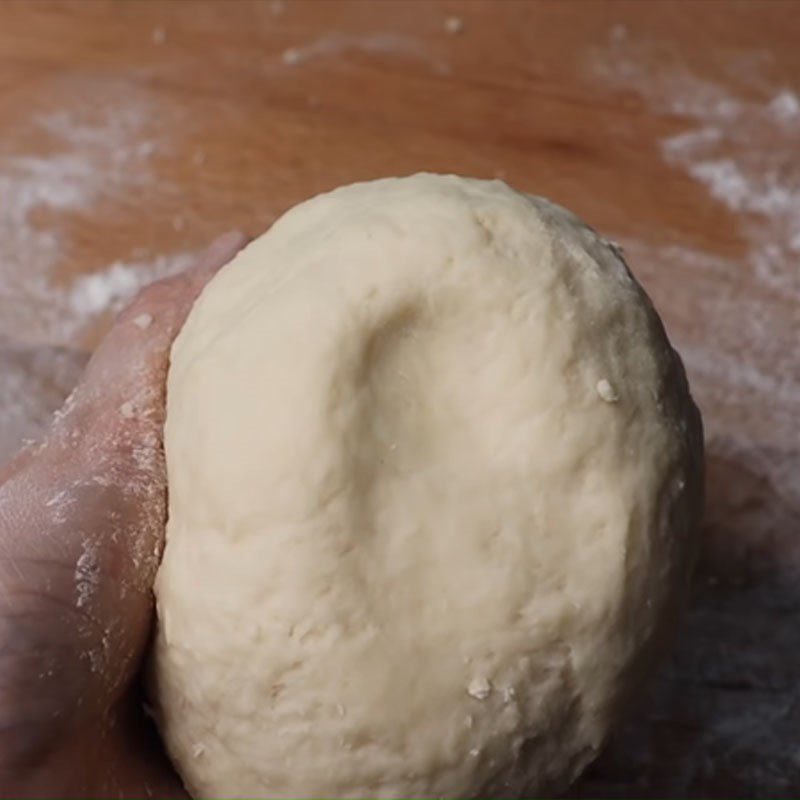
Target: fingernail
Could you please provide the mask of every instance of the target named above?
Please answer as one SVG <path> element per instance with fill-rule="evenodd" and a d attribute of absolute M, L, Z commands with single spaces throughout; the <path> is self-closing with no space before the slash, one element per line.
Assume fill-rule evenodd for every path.
<path fill-rule="evenodd" d="M 197 263 L 187 271 L 197 276 L 202 282 L 210 274 L 214 274 L 227 263 L 249 242 L 249 238 L 244 234 L 238 231 L 232 231 L 219 236 L 201 255 Z"/>
<path fill-rule="evenodd" d="M 234 249 L 237 251 L 249 242 L 249 237 L 241 231 L 230 231 L 221 235 L 212 243 L 211 247 L 226 250 Z"/>
<path fill-rule="evenodd" d="M 208 249 L 206 253 L 206 259 L 214 261 L 227 258 L 231 258 L 248 243 L 249 239 L 246 235 L 238 231 L 231 231 L 222 235 L 215 240 Z"/>

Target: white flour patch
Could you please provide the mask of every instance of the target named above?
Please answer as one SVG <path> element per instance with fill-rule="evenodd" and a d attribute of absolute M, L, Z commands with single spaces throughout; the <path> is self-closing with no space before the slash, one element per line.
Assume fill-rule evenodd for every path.
<path fill-rule="evenodd" d="M 74 490 L 70 487 L 58 491 L 45 503 L 45 507 L 51 510 L 51 517 L 53 522 L 57 524 L 62 524 L 67 521 L 68 513 L 71 508 L 76 504 L 77 498 Z"/>
<path fill-rule="evenodd" d="M 10 121 L 16 142 L 31 143 L 11 151 L 0 138 L 0 463 L 10 456 L 26 438 L 39 436 L 57 407 L 76 380 L 86 356 L 68 349 L 99 315 L 117 311 L 142 286 L 189 266 L 191 253 L 157 254 L 139 252 L 95 269 L 65 285 L 56 274 L 73 245 L 67 235 L 67 222 L 89 214 L 111 196 L 145 196 L 159 186 L 153 159 L 170 151 L 163 118 L 154 119 L 147 97 L 128 90 L 123 100 L 118 98 L 117 87 L 90 84 L 91 101 L 77 94 L 73 84 L 64 84 L 65 108 L 38 113 L 34 110 L 22 123 Z"/>
<path fill-rule="evenodd" d="M 108 311 L 118 311 L 137 291 L 155 280 L 168 276 L 188 267 L 192 263 L 194 256 L 190 253 L 180 253 L 169 256 L 160 256 L 149 262 L 133 263 L 116 262 L 102 272 L 83 275 L 75 280 L 68 291 L 67 300 L 70 309 L 78 318 L 83 319 Z"/>
<path fill-rule="evenodd" d="M 348 53 L 358 52 L 381 56 L 395 56 L 428 64 L 439 74 L 447 74 L 449 70 L 448 63 L 433 57 L 428 47 L 419 39 L 403 34 L 392 32 L 379 32 L 362 35 L 354 35 L 335 32 L 326 34 L 305 45 L 289 48 L 281 54 L 281 62 L 288 66 L 298 66 L 316 59 L 332 57 Z"/>
<path fill-rule="evenodd" d="M 136 257 L 128 263 L 118 262 L 66 290 L 56 282 L 54 274 L 70 245 L 64 238 L 64 218 L 87 213 L 111 193 L 144 194 L 153 189 L 158 179 L 152 168 L 153 157 L 169 150 L 165 141 L 147 136 L 151 126 L 149 105 L 140 98 L 127 97 L 124 103 L 104 95 L 102 102 L 77 104 L 67 109 L 34 115 L 27 123 L 24 139 L 39 143 L 27 152 L 7 152 L 0 146 L 0 341 L 25 341 L 67 345 L 98 314 L 111 309 L 145 283 L 187 265 L 187 254 Z M 48 141 L 43 154 L 41 141 Z"/>
<path fill-rule="evenodd" d="M 461 33 L 464 31 L 465 25 L 463 18 L 456 16 L 452 16 L 445 19 L 443 26 L 445 32 L 452 35 L 456 35 Z"/>
<path fill-rule="evenodd" d="M 0 464 L 4 463 L 23 445 L 24 441 L 38 438 L 48 427 L 55 411 L 59 408 L 75 384 L 86 362 L 87 355 L 80 351 L 56 347 L 0 347 Z"/>
<path fill-rule="evenodd" d="M 77 598 L 76 604 L 78 608 L 84 608 L 90 603 L 100 581 L 100 570 L 96 546 L 86 542 L 77 562 L 74 576 Z"/>
<path fill-rule="evenodd" d="M 756 97 L 750 84 L 740 97 L 721 85 L 697 78 L 682 66 L 665 66 L 663 60 L 641 43 L 615 36 L 611 30 L 608 47 L 594 57 L 591 71 L 609 85 L 636 91 L 655 112 L 686 117 L 690 129 L 660 142 L 664 159 L 706 187 L 712 198 L 740 216 L 739 226 L 750 246 L 749 266 L 768 287 L 800 297 L 800 265 L 796 256 L 800 239 L 800 103 L 797 93 L 786 87 L 770 87 L 758 80 Z M 748 83 L 754 84 L 752 75 L 748 75 Z"/>
<path fill-rule="evenodd" d="M 775 96 L 768 104 L 768 110 L 772 117 L 779 122 L 792 125 L 796 124 L 800 118 L 800 101 L 795 93 L 789 90 L 784 89 Z"/>
<path fill-rule="evenodd" d="M 64 342 L 58 326 L 64 321 L 64 301 L 51 282 L 52 272 L 59 263 L 64 245 L 58 220 L 59 215 L 79 213 L 88 209 L 114 180 L 141 182 L 148 174 L 144 158 L 138 154 L 145 113 L 143 109 L 112 107 L 98 114 L 63 111 L 41 115 L 32 121 L 33 136 L 47 135 L 51 141 L 47 156 L 36 153 L 0 153 L 0 199 L 3 210 L 0 223 L 0 338 L 12 338 L 27 326 L 35 326 L 44 340 Z"/>

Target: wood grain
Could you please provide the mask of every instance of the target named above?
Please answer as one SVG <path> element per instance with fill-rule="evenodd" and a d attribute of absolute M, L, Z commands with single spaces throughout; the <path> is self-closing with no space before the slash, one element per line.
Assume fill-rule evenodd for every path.
<path fill-rule="evenodd" d="M 111 264 L 193 251 L 231 227 L 258 233 L 293 203 L 343 182 L 427 170 L 500 178 L 570 207 L 607 235 L 620 239 L 685 358 L 709 433 L 709 483 L 705 546 L 690 610 L 674 655 L 634 714 L 575 791 L 576 796 L 790 796 L 800 790 L 800 485 L 800 255 L 787 244 L 765 269 L 759 260 L 773 235 L 790 241 L 791 212 L 776 221 L 717 195 L 688 166 L 666 156 L 665 141 L 713 119 L 712 110 L 683 110 L 679 103 L 688 85 L 692 99 L 731 97 L 745 110 L 753 138 L 745 141 L 729 123 L 719 146 L 737 165 L 761 156 L 785 189 L 800 187 L 800 116 L 768 124 L 768 101 L 781 91 L 800 92 L 800 3 L 560 2 L 167 2 L 3 3 L 0 7 L 0 216 L 13 214 L 15 184 L 1 179 L 22 158 L 50 159 L 61 144 L 51 125 L 67 114 L 72 151 L 95 147 L 91 190 L 82 204 L 43 203 L 25 223 L 57 236 L 58 251 L 46 265 L 0 241 L 0 257 L 67 289 L 79 275 L 101 272 Z M 46 310 L 0 288 L 0 321 L 13 319 L 18 347 L 92 347 L 108 322 L 102 314 L 66 332 L 42 323 Z M 136 138 L 153 147 L 122 160 L 87 134 L 127 111 L 136 111 Z M 447 33 L 445 21 L 454 15 L 464 23 L 460 34 Z"/>

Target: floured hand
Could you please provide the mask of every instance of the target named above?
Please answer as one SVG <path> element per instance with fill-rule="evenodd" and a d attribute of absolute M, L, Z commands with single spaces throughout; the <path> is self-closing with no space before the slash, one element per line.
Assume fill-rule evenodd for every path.
<path fill-rule="evenodd" d="M 0 468 L 0 794 L 7 797 L 177 797 L 186 796 L 143 714 L 137 680 L 153 622 L 152 584 L 160 558 L 165 520 L 166 481 L 162 450 L 165 386 L 170 346 L 198 294 L 211 276 L 245 244 L 243 235 L 229 234 L 218 239 L 191 270 L 147 287 L 121 315 L 90 361 L 85 374 L 43 442 L 21 452 L 6 468 Z"/>

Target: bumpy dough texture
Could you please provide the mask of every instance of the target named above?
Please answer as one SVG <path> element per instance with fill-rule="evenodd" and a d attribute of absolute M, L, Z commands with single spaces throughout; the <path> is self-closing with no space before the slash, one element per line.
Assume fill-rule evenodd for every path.
<path fill-rule="evenodd" d="M 501 183 L 419 174 L 344 187 L 292 209 L 215 278 L 201 297 L 173 349 L 166 434 L 170 503 L 166 550 L 156 585 L 159 623 L 154 662 L 161 731 L 189 789 L 198 797 L 488 797 L 551 792 L 569 783 L 596 753 L 679 603 L 688 577 L 701 502 L 702 433 L 681 366 L 650 303 L 615 250 L 572 214 L 546 200 L 517 193 Z"/>

